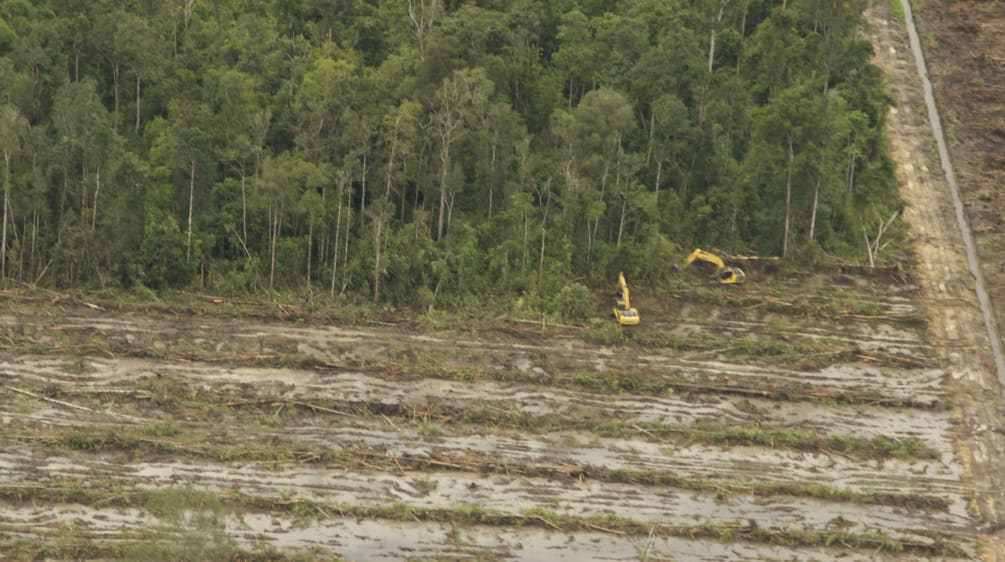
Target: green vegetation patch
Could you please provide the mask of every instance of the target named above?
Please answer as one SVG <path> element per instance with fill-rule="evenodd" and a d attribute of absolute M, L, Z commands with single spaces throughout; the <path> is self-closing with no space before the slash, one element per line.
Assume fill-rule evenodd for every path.
<path fill-rule="evenodd" d="M 109 558 L 128 560 L 150 560 L 297 561 L 310 559 L 308 553 L 283 554 L 270 549 L 243 551 L 224 533 L 223 516 L 251 509 L 287 513 L 302 525 L 333 517 L 436 522 L 470 526 L 537 527 L 563 532 L 601 532 L 627 536 L 644 537 L 654 535 L 712 539 L 726 542 L 738 540 L 792 547 L 838 547 L 846 549 L 931 556 L 962 557 L 966 553 L 958 546 L 943 542 L 926 544 L 903 541 L 881 533 L 861 533 L 808 529 L 765 529 L 752 524 L 717 522 L 678 526 L 639 521 L 614 515 L 580 516 L 561 514 L 545 508 L 534 508 L 515 513 L 483 508 L 474 504 L 460 504 L 450 508 L 428 508 L 399 502 L 373 507 L 345 504 L 331 504 L 303 499 L 271 499 L 236 493 L 217 494 L 184 487 L 153 490 L 96 488 L 88 493 L 93 503 L 108 506 L 141 508 L 157 517 L 158 523 L 140 531 L 141 539 L 110 543 L 89 539 L 71 526 L 53 540 L 37 542 L 11 541 L 0 545 L 23 556 L 78 559 Z M 0 486 L 0 498 L 20 497 L 20 501 L 60 501 L 65 495 L 58 490 L 69 482 L 60 482 L 45 486 L 22 488 L 16 495 L 10 486 Z M 33 491 L 29 498 L 22 495 L 29 490 Z"/>
<path fill-rule="evenodd" d="M 610 420 L 593 428 L 596 434 L 609 437 L 621 437 L 632 434 L 645 434 L 650 436 L 676 439 L 685 442 L 696 442 L 732 446 L 736 445 L 788 449 L 811 452 L 816 451 L 832 451 L 861 458 L 895 458 L 913 460 L 932 460 L 940 458 L 939 453 L 918 439 L 913 438 L 895 439 L 881 436 L 869 438 L 846 435 L 826 435 L 810 430 L 791 428 L 779 428 L 732 426 L 715 423 L 701 422 L 688 426 L 653 423 L 628 423 L 617 420 Z"/>

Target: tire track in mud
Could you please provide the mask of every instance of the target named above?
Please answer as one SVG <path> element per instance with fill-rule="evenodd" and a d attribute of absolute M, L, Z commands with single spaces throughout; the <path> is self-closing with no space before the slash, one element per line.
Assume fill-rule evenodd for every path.
<path fill-rule="evenodd" d="M 788 428 L 817 431 L 824 435 L 853 435 L 865 438 L 916 439 L 930 445 L 943 456 L 953 454 L 944 438 L 953 425 L 950 412 L 863 405 L 812 404 L 755 398 L 732 398 L 715 394 L 688 396 L 679 393 L 654 397 L 630 393 L 606 394 L 571 390 L 553 386 L 485 381 L 472 382 L 424 378 L 408 380 L 383 378 L 374 374 L 346 371 L 334 374 L 302 369 L 238 368 L 199 362 L 183 364 L 155 360 L 90 358 L 86 360 L 23 355 L 12 362 L 0 361 L 0 370 L 10 376 L 9 383 L 44 388 L 72 388 L 72 396 L 94 394 L 142 395 L 148 391 L 140 383 L 162 377 L 199 388 L 210 386 L 214 392 L 250 402 L 267 399 L 342 404 L 391 414 L 412 409 L 428 412 L 433 409 L 460 412 L 488 407 L 502 413 L 518 412 L 524 415 L 617 420 L 627 423 L 659 423 L 685 426 L 714 421 L 725 425 Z M 144 414 L 144 403 L 129 411 L 134 417 Z"/>
<path fill-rule="evenodd" d="M 251 511 L 225 519 L 225 532 L 250 549 L 264 542 L 283 550 L 323 552 L 338 552 L 345 560 L 477 560 L 481 561 L 540 560 L 578 562 L 595 559 L 599 551 L 612 560 L 634 560 L 642 556 L 650 560 L 755 561 L 773 560 L 798 560 L 808 562 L 841 561 L 847 557 L 829 548 L 795 548 L 777 545 L 727 541 L 717 538 L 661 536 L 625 537 L 602 531 L 564 531 L 526 527 L 459 527 L 452 523 L 426 522 L 418 523 L 332 516 L 305 521 L 276 513 Z M 44 540 L 53 538 L 38 530 L 44 525 L 59 526 L 70 520 L 99 538 L 119 537 L 124 533 L 139 533 L 158 521 L 137 508 L 112 512 L 71 505 L 54 510 L 46 508 L 8 508 L 14 523 L 7 523 L 0 515 L 0 532 L 13 533 L 28 540 Z M 889 556 L 875 552 L 856 559 L 873 561 L 891 560 Z M 24 525 L 15 522 L 35 520 L 40 526 Z"/>
<path fill-rule="evenodd" d="M 272 324 L 249 323 L 223 328 L 211 323 L 198 326 L 155 325 L 154 321 L 132 317 L 106 323 L 85 317 L 69 317 L 44 330 L 90 342 L 102 337 L 104 348 L 120 354 L 137 353 L 141 356 L 160 353 L 197 359 L 212 356 L 230 363 L 254 363 L 254 359 L 272 356 L 289 361 L 300 355 L 336 369 L 395 367 L 403 362 L 419 367 L 414 374 L 437 376 L 436 370 L 452 371 L 454 375 L 491 379 L 501 371 L 537 373 L 542 383 L 561 384 L 555 377 L 607 371 L 612 377 L 645 379 L 672 390 L 702 392 L 702 386 L 710 386 L 709 392 L 730 392 L 741 395 L 775 397 L 785 400 L 813 398 L 937 407 L 946 397 L 941 380 L 945 373 L 937 369 L 918 369 L 931 363 L 924 357 L 887 354 L 886 359 L 857 355 L 869 361 L 831 363 L 823 368 L 796 368 L 765 364 L 771 357 L 739 363 L 709 358 L 721 350 L 699 350 L 682 354 L 673 350 L 647 349 L 634 351 L 631 363 L 623 361 L 624 351 L 615 347 L 591 346 L 568 339 L 529 344 L 511 341 L 494 342 L 454 336 L 429 334 L 403 334 L 393 330 L 332 327 L 321 329 Z M 31 325 L 29 319 L 22 319 L 19 330 Z"/>
<path fill-rule="evenodd" d="M 0 491 L 40 485 L 71 488 L 83 485 L 79 480 L 81 473 L 109 488 L 120 490 L 189 487 L 220 493 L 253 497 L 260 503 L 298 497 L 327 506 L 356 506 L 373 509 L 402 502 L 415 508 L 448 510 L 458 505 L 476 505 L 483 510 L 515 514 L 547 510 L 563 516 L 597 518 L 612 515 L 643 523 L 682 527 L 707 523 L 722 525 L 742 524 L 794 529 L 841 527 L 843 532 L 862 535 L 881 527 L 894 540 L 926 545 L 945 538 L 947 530 L 966 536 L 968 519 L 965 515 L 880 505 L 849 506 L 817 499 L 786 496 L 765 497 L 737 492 L 711 493 L 586 480 L 559 481 L 516 474 L 479 474 L 460 472 L 412 471 L 358 473 L 313 466 L 278 467 L 247 463 L 219 464 L 187 461 L 131 462 L 124 470 L 121 462 L 86 456 L 37 458 L 28 453 L 7 450 L 0 458 L 0 465 L 14 474 L 30 475 L 30 480 L 0 476 Z"/>
<path fill-rule="evenodd" d="M 846 331 L 841 331 L 833 326 L 821 327 L 804 326 L 797 329 L 771 327 L 772 336 L 777 338 L 794 339 L 801 339 L 826 345 L 830 344 L 847 345 L 866 353 L 878 351 L 895 354 L 923 358 L 929 355 L 929 346 L 916 334 L 896 329 L 889 325 L 874 326 L 853 326 Z M 762 322 L 755 322 L 743 320 L 717 320 L 702 322 L 691 321 L 673 323 L 669 333 L 683 335 L 713 331 L 721 335 L 742 336 L 768 329 L 768 325 Z M 655 326 L 670 328 L 671 324 L 663 322 L 654 322 Z"/>
<path fill-rule="evenodd" d="M 923 50 L 914 22 L 911 4 L 908 0 L 901 0 L 910 46 L 915 60 L 918 76 L 922 84 L 922 90 L 932 135 L 936 143 L 940 163 L 951 198 L 953 209 L 965 251 L 966 261 L 973 279 L 973 287 L 987 334 L 991 357 L 998 378 L 999 386 L 1005 385 L 1005 358 L 1002 351 L 1001 339 L 992 305 L 980 265 L 980 260 L 966 214 L 957 183 L 938 107 L 935 101 L 932 85 L 929 79 Z"/>
<path fill-rule="evenodd" d="M 163 449 L 202 458 L 259 456 L 266 445 L 309 458 L 344 452 L 351 458 L 386 455 L 419 465 L 457 464 L 489 472 L 553 473 L 564 478 L 581 475 L 607 481 L 623 479 L 671 481 L 684 480 L 682 487 L 707 481 L 722 482 L 724 487 L 750 487 L 753 482 L 767 490 L 790 490 L 794 493 L 816 493 L 812 487 L 802 488 L 792 485 L 814 481 L 817 473 L 833 474 L 821 485 L 858 496 L 877 494 L 903 497 L 893 503 L 910 502 L 912 497 L 935 498 L 948 505 L 964 505 L 957 498 L 967 490 L 959 485 L 959 469 L 938 460 L 906 459 L 863 460 L 826 452 L 806 452 L 754 446 L 719 447 L 698 443 L 655 442 L 640 433 L 613 438 L 582 432 L 569 431 L 540 435 L 522 435 L 512 431 L 480 432 L 476 430 L 458 431 L 401 424 L 389 429 L 384 419 L 353 419 L 354 426 L 319 427 L 317 423 L 303 426 L 292 424 L 281 430 L 258 427 L 253 437 L 246 437 L 233 427 L 239 424 L 222 424 L 230 429 L 214 430 L 223 420 L 183 426 L 199 442 L 215 444 L 213 449 L 115 431 L 114 426 L 91 423 L 99 432 L 93 435 L 73 431 L 73 419 L 59 423 L 46 422 L 71 431 L 30 431 L 15 422 L 23 421 L 12 416 L 8 418 L 10 440 L 60 447 L 74 446 L 87 450 L 139 450 L 137 446 L 152 445 L 149 455 Z"/>

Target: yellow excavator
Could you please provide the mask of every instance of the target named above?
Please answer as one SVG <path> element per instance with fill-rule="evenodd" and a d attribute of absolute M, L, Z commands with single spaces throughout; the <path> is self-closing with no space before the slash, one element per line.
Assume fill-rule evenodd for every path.
<path fill-rule="evenodd" d="M 696 260 L 699 260 L 711 263 L 716 266 L 716 275 L 720 284 L 740 284 L 744 283 L 746 276 L 742 269 L 725 265 L 722 259 L 715 255 L 697 248 L 685 260 L 684 267 L 688 266 Z"/>
<path fill-rule="evenodd" d="M 641 321 L 637 310 L 633 306 L 631 308 L 629 290 L 626 282 L 623 273 L 619 272 L 618 281 L 618 289 L 615 295 L 615 305 L 613 311 L 614 316 L 619 325 L 626 326 L 638 325 Z"/>

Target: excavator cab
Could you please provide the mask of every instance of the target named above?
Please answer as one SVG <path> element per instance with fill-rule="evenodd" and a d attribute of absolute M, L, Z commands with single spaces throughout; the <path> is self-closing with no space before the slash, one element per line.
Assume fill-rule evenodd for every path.
<path fill-rule="evenodd" d="M 722 284 L 740 284 L 745 282 L 745 274 L 740 268 L 725 266 L 722 270 L 718 272 L 719 282 Z"/>
<path fill-rule="evenodd" d="M 740 267 L 726 266 L 721 258 L 697 247 L 688 257 L 685 261 L 684 266 L 688 266 L 696 260 L 704 261 L 713 264 L 716 268 L 716 276 L 720 284 L 741 284 L 745 282 L 746 275 Z"/>
<path fill-rule="evenodd" d="M 637 309 L 631 306 L 628 286 L 623 275 L 623 273 L 619 272 L 618 285 L 617 291 L 615 294 L 615 305 L 613 311 L 614 316 L 619 325 L 626 326 L 637 325 L 641 322 Z"/>

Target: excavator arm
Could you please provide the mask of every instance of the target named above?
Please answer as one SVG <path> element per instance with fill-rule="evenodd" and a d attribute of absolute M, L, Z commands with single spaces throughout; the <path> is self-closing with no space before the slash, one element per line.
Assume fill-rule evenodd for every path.
<path fill-rule="evenodd" d="M 725 265 L 722 259 L 715 255 L 707 252 L 697 247 L 688 257 L 685 262 L 685 266 L 689 265 L 696 260 L 699 260 L 714 264 L 718 270 L 724 269 Z"/>
<path fill-rule="evenodd" d="M 630 292 L 622 272 L 619 272 L 618 281 L 618 287 L 615 296 L 615 304 L 613 312 L 615 318 L 620 325 L 636 325 L 640 323 L 640 318 L 637 310 L 631 306 L 630 299 Z"/>
<path fill-rule="evenodd" d="M 619 272 L 618 285 L 618 294 L 623 302 L 624 309 L 631 308 L 630 303 L 630 292 L 622 272 Z"/>
<path fill-rule="evenodd" d="M 697 248 L 686 259 L 684 265 L 687 266 L 697 260 L 699 260 L 713 264 L 716 268 L 716 273 L 720 284 L 740 284 L 744 282 L 746 276 L 742 269 L 725 265 L 722 259 L 716 255 Z"/>

